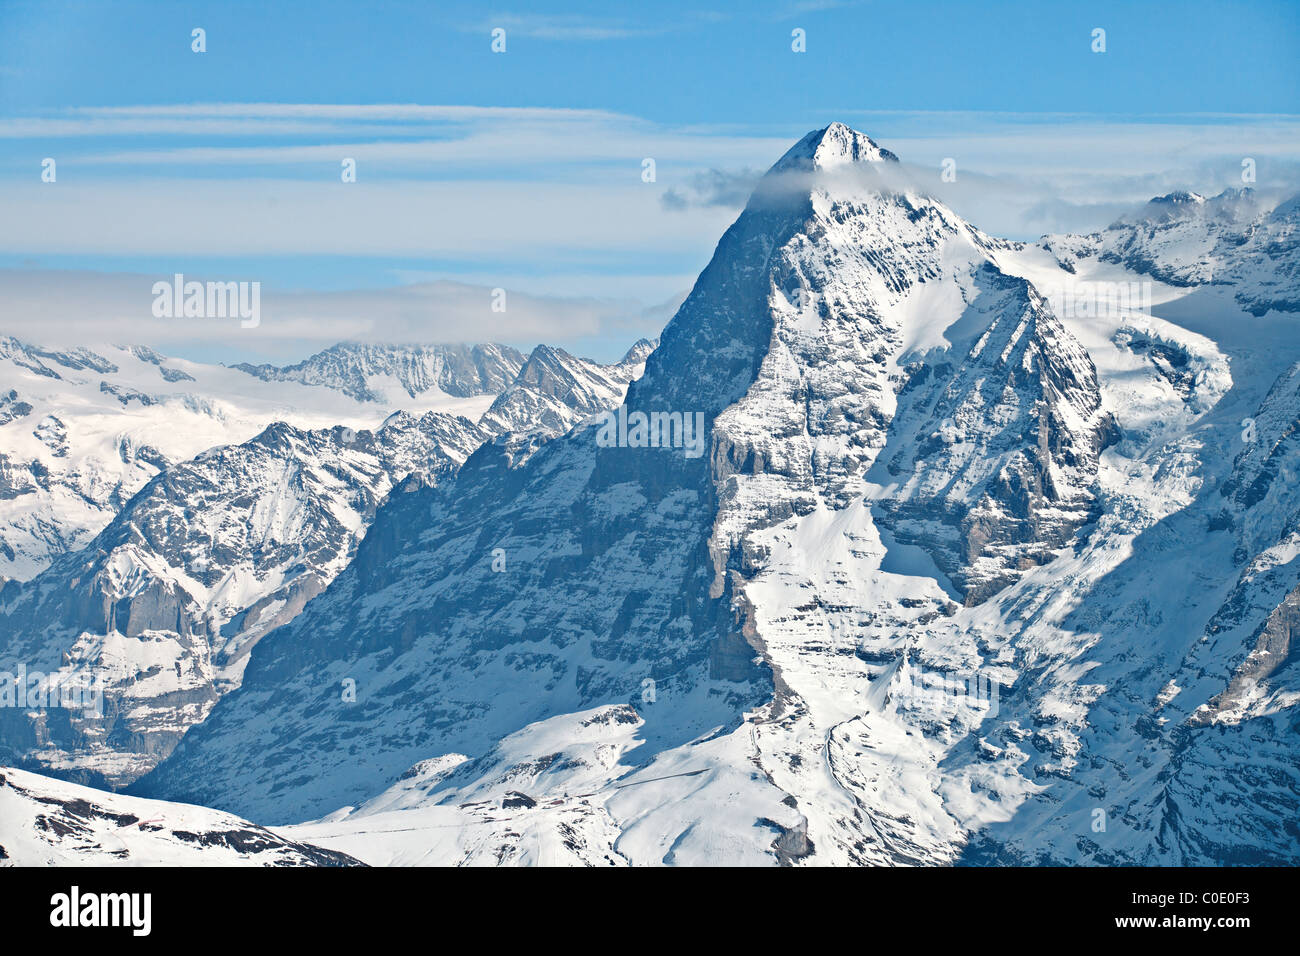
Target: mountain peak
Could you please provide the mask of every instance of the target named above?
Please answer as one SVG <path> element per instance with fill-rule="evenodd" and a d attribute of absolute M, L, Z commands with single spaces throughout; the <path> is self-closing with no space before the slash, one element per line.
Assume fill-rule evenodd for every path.
<path fill-rule="evenodd" d="M 1201 205 L 1205 203 L 1205 197 L 1193 192 L 1179 190 L 1165 195 L 1155 197 L 1149 201 L 1149 205 Z"/>
<path fill-rule="evenodd" d="M 800 170 L 804 171 L 827 170 L 857 163 L 889 161 L 898 163 L 898 157 L 890 151 L 881 147 L 864 134 L 839 122 L 834 122 L 823 129 L 810 132 L 791 148 L 773 167 L 773 171 Z"/>
<path fill-rule="evenodd" d="M 636 365 L 644 363 L 658 345 L 658 338 L 654 339 L 641 338 L 628 350 L 620 361 L 620 364 L 627 364 Z"/>

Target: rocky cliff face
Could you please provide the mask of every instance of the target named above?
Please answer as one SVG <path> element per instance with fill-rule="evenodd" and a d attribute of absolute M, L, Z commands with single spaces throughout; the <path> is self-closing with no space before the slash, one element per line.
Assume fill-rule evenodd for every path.
<path fill-rule="evenodd" d="M 0 670 L 92 675 L 103 685 L 106 713 L 90 720 L 68 710 L 66 719 L 20 710 L 0 710 L 0 725 L 9 759 L 114 784 L 128 782 L 167 754 L 190 725 L 203 719 L 220 694 L 238 685 L 249 652 L 266 633 L 295 616 L 346 565 L 377 508 L 394 484 L 411 474 L 433 483 L 453 471 L 487 435 L 466 419 L 429 412 L 421 418 L 396 414 L 378 431 L 327 430 L 305 431 L 277 423 L 246 444 L 213 448 L 192 461 L 168 467 L 134 496 L 107 528 L 82 549 L 60 557 L 31 583 L 7 587 L 0 609 Z"/>
<path fill-rule="evenodd" d="M 886 158 L 845 161 L 846 156 L 877 156 L 878 148 L 856 142 L 835 151 L 842 135 L 833 130 L 798 145 L 775 169 L 820 169 L 802 232 L 775 256 L 772 310 L 776 325 L 763 370 L 751 393 L 724 414 L 715 430 L 723 505 L 714 529 L 715 566 L 721 569 L 724 551 L 738 571 L 761 563 L 761 553 L 744 554 L 743 531 L 789 517 L 779 507 L 804 515 L 822 502 L 836 508 L 868 495 L 900 540 L 924 545 L 972 603 L 983 599 L 1062 546 L 1091 513 L 1099 452 L 1113 437 L 1113 423 L 1103 411 L 1093 362 L 1028 283 L 1001 272 L 995 256 L 1008 245 L 986 237 L 936 201 L 892 181 Z"/>
<path fill-rule="evenodd" d="M 995 769 L 1013 752 L 1021 777 L 1047 783 L 1009 818 L 974 836 L 963 857 L 970 862 L 1071 862 L 1218 865 L 1294 864 L 1296 857 L 1295 791 L 1300 781 L 1300 751 L 1296 746 L 1300 697 L 1295 649 L 1300 513 L 1292 474 L 1296 466 L 1293 436 L 1300 424 L 1295 367 L 1284 368 L 1261 402 L 1257 383 L 1241 383 L 1219 401 L 1228 411 L 1226 426 L 1202 425 L 1193 435 L 1150 450 L 1116 483 L 1111 507 L 1069 573 L 1053 576 L 1079 592 L 1066 613 L 1051 615 L 1056 634 L 1039 622 L 1024 627 L 1034 644 L 1022 641 L 1016 656 L 1032 661 L 1002 708 L 1033 716 L 1022 741 L 1014 741 L 1011 721 L 986 727 L 984 762 Z M 1068 674 L 1086 667 L 1086 681 Z"/>
<path fill-rule="evenodd" d="M 633 346 L 619 363 L 603 365 L 571 355 L 558 347 L 539 345 L 529 356 L 511 385 L 502 392 L 479 421 L 480 427 L 497 435 L 510 434 L 512 443 L 521 449 L 539 435 L 546 437 L 562 434 L 583 420 L 620 404 L 630 383 L 641 375 L 654 343 L 642 339 Z M 512 457 L 514 463 L 519 464 L 523 458 Z"/>
<path fill-rule="evenodd" d="M 238 686 L 251 651 L 267 633 L 293 619 L 351 560 L 377 509 L 395 487 L 432 486 L 453 473 L 483 441 L 498 435 L 503 445 L 539 444 L 571 423 L 617 402 L 640 365 L 601 366 L 540 346 L 534 357 L 547 374 L 521 374 L 482 425 L 446 413 L 392 413 L 378 429 L 333 428 L 309 431 L 278 422 L 245 444 L 214 447 L 192 460 L 167 467 L 128 502 L 107 528 L 83 548 L 65 555 L 31 583 L 11 583 L 0 597 L 0 670 L 92 676 L 102 685 L 105 713 L 90 718 L 70 712 L 0 710 L 0 738 L 11 761 L 117 786 L 131 781 L 167 755 L 190 726 L 203 720 L 219 696 Z M 512 423 L 527 429 L 518 437 L 500 434 Z"/>
<path fill-rule="evenodd" d="M 1021 279 L 1008 277 L 990 266 L 973 275 L 973 296 L 959 322 L 970 322 L 974 341 L 957 344 L 934 359 L 909 362 L 887 445 L 872 474 L 883 488 L 874 497 L 883 523 L 900 542 L 920 545 L 927 550 L 970 605 L 980 602 L 1015 581 L 1026 569 L 1050 562 L 1077 530 L 1096 516 L 1099 455 L 1120 433 L 1110 412 L 1103 410 L 1098 378 L 1091 359 L 1034 288 Z"/>
<path fill-rule="evenodd" d="M 503 735 L 550 714 L 580 710 L 584 701 L 639 698 L 646 680 L 663 706 L 650 731 L 668 745 L 735 722 L 743 705 L 759 700 L 765 682 L 725 603 L 708 598 L 707 544 L 713 487 L 707 456 L 687 457 L 682 447 L 601 446 L 591 422 L 534 449 L 517 468 L 509 448 L 494 443 L 479 448 L 450 483 L 394 496 L 363 543 L 352 566 L 294 622 L 259 645 L 233 707 L 217 709 L 182 745 L 185 754 L 139 783 L 141 792 L 183 791 L 287 821 L 363 800 L 376 779 L 393 779 L 432 751 L 482 752 Z M 626 406 L 641 412 L 701 413 L 706 423 L 744 392 L 756 372 L 772 327 L 764 309 L 769 286 L 764 268 L 770 249 L 769 226 L 793 229 L 798 221 L 776 210 L 743 219 L 722 240 L 719 253 L 627 392 Z M 229 742 L 247 720 L 264 721 L 269 745 L 265 764 L 247 768 L 237 785 Z M 309 743 L 288 784 L 274 765 L 285 758 L 289 732 Z M 357 685 L 354 701 L 340 693 L 349 679 Z M 688 377 L 674 374 L 687 361 L 695 371 Z"/>

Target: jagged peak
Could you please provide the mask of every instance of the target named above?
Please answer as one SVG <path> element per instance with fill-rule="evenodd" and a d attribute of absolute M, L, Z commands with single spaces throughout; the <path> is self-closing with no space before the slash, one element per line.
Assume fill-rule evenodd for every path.
<path fill-rule="evenodd" d="M 810 132 L 791 148 L 772 168 L 771 172 L 806 171 L 824 171 L 859 163 L 898 162 L 898 157 L 890 151 L 881 147 L 866 135 L 840 122 L 835 122 L 822 129 Z"/>
<path fill-rule="evenodd" d="M 813 130 L 788 150 L 771 169 L 771 173 L 802 172 L 835 169 L 860 163 L 897 163 L 898 157 L 881 146 L 867 135 L 839 122 L 833 122 L 825 129 Z"/>
<path fill-rule="evenodd" d="M 637 365 L 643 363 L 658 345 L 658 339 L 641 338 L 631 346 L 621 359 L 619 364 L 628 364 Z"/>
<path fill-rule="evenodd" d="M 575 363 L 586 363 L 587 361 L 559 347 L 541 343 L 536 346 L 528 355 L 516 378 L 516 383 L 527 380 L 531 372 L 543 367 L 556 368 L 567 368 Z"/>
<path fill-rule="evenodd" d="M 1178 190 L 1162 196 L 1154 197 L 1148 202 L 1148 206 L 1161 207 L 1171 206 L 1189 208 L 1213 206 L 1245 202 L 1254 202 L 1257 198 L 1255 189 L 1248 186 L 1242 187 L 1230 187 L 1213 196 L 1206 196 L 1192 191 Z"/>
<path fill-rule="evenodd" d="M 1248 187 L 1228 187 L 1217 194 L 1210 196 L 1187 190 L 1177 190 L 1151 199 L 1143 206 L 1113 223 L 1111 229 L 1120 228 L 1141 222 L 1160 223 L 1211 218 L 1223 220 L 1247 220 L 1263 214 L 1273 204 L 1263 203 L 1254 188 Z"/>
<path fill-rule="evenodd" d="M 785 153 L 758 183 L 746 209 L 771 209 L 804 210 L 810 196 L 821 194 L 842 197 L 870 195 L 912 198 L 936 206 L 941 206 L 902 164 L 897 155 L 879 145 L 864 133 L 837 122 L 806 135 Z"/>
<path fill-rule="evenodd" d="M 1149 201 L 1149 205 L 1200 205 L 1206 203 L 1206 197 L 1194 192 L 1179 190 L 1160 196 L 1154 197 Z"/>

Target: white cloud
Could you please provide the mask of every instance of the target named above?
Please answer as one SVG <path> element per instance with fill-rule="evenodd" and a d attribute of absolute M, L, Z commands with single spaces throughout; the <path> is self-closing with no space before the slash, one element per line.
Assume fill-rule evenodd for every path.
<path fill-rule="evenodd" d="M 603 110 L 526 107 L 493 107 L 409 104 L 198 103 L 184 104 L 67 108 L 51 115 L 0 119 L 0 138 L 98 137 L 117 136 L 288 136 L 311 135 L 352 136 L 418 130 L 427 134 L 431 124 L 457 125 L 513 123 L 635 123 L 634 118 Z"/>
<path fill-rule="evenodd" d="M 61 164 L 58 183 L 0 183 L 0 251 L 16 254 L 223 256 L 282 254 L 557 260 L 582 249 L 600 255 L 678 253 L 685 248 L 710 249 L 733 215 L 726 209 L 700 209 L 683 216 L 664 212 L 659 203 L 660 190 L 630 174 L 623 185 L 484 181 L 367 183 L 343 184 L 323 170 L 319 181 L 188 179 L 79 183 L 72 169 Z"/>
<path fill-rule="evenodd" d="M 884 143 L 904 160 L 918 182 L 989 234 L 1031 239 L 1048 232 L 1088 231 L 1103 227 L 1121 213 L 1152 198 L 1181 188 L 1214 194 L 1226 188 L 1250 185 L 1268 196 L 1292 195 L 1300 190 L 1300 117 L 1272 116 L 1136 117 L 1107 122 L 1091 114 L 1029 117 L 1012 114 L 870 114 L 853 117 L 859 125 L 896 125 L 901 132 Z M 1256 159 L 1258 176 L 1255 183 L 1241 182 L 1241 160 L 1248 157 Z M 957 181 L 945 184 L 939 174 L 946 158 L 956 160 Z"/>
<path fill-rule="evenodd" d="M 5 317 L 0 333 L 43 344 L 140 343 L 191 353 L 209 346 L 247 358 L 294 357 L 338 341 L 558 343 L 604 337 L 628 344 L 641 335 L 656 335 L 668 317 L 665 304 L 649 308 L 623 297 L 538 295 L 507 285 L 500 287 L 442 280 L 382 288 L 328 292 L 295 292 L 262 285 L 260 325 L 245 330 L 235 318 L 156 318 L 152 313 L 154 282 L 171 280 L 171 276 L 80 271 L 13 269 L 0 271 L 0 297 L 5 303 Z M 253 276 L 186 273 L 185 281 L 256 280 Z M 504 312 L 493 309 L 495 289 L 504 288 Z"/>
<path fill-rule="evenodd" d="M 132 203 L 121 191 L 137 190 L 136 207 L 154 208 L 156 170 L 124 182 L 122 168 L 175 167 L 193 176 L 194 203 L 219 188 L 198 178 L 210 169 L 226 181 L 243 166 L 245 196 L 235 189 L 220 197 L 228 216 L 260 222 L 267 199 L 265 179 L 332 181 L 343 156 L 358 160 L 360 181 L 355 187 L 384 185 L 410 192 L 414 210 L 426 216 L 433 251 L 459 242 L 442 228 L 445 201 L 459 224 L 466 194 L 488 213 L 500 243 L 515 249 L 536 241 L 548 207 L 561 245 L 581 244 L 585 227 L 594 243 L 630 248 L 643 237 L 651 248 L 668 235 L 695 246 L 717 237 L 691 236 L 627 204 L 654 192 L 672 209 L 716 203 L 738 209 L 740 193 L 708 189 L 708 179 L 742 183 L 776 159 L 804 130 L 781 133 L 749 128 L 671 127 L 604 110 L 404 104 L 339 104 L 219 103 L 70 109 L 53 116 L 0 121 L 0 137 L 28 135 L 48 124 L 48 134 L 73 140 L 60 160 L 61 183 L 114 179 L 97 186 L 112 214 Z M 1228 115 L 1105 118 L 1086 114 L 1035 114 L 842 110 L 822 114 L 862 128 L 915 167 L 920 181 L 991 233 L 1025 237 L 1047 230 L 1097 228 L 1111 211 L 1177 188 L 1210 190 L 1232 184 L 1246 155 L 1257 160 L 1260 190 L 1295 191 L 1300 177 L 1300 118 L 1292 116 Z M 350 218 L 360 247 L 412 250 L 381 198 L 374 214 Z M 300 233 L 304 253 L 328 244 L 317 231 L 331 225 L 306 208 Z M 45 248 L 65 247 L 101 230 L 65 216 L 60 221 L 76 231 L 60 242 L 45 229 Z M 640 184 L 641 160 L 655 158 L 660 179 L 637 194 L 621 187 Z M 265 243 L 288 251 L 295 241 L 284 226 L 268 223 Z M 138 143 L 97 152 L 97 140 L 136 132 Z M 193 241 L 209 249 L 214 243 L 163 228 L 169 249 Z M 958 182 L 944 185 L 937 170 L 945 157 L 957 160 Z M 478 181 L 458 184 L 446 198 L 435 196 L 436 185 L 473 175 Z M 185 138 L 198 134 L 234 139 L 212 145 L 185 145 Z M 611 238 L 601 208 L 618 211 L 620 234 Z M 338 197 L 311 200 L 334 208 Z M 712 221 L 677 224 L 708 229 Z"/>
<path fill-rule="evenodd" d="M 33 123 L 56 124 L 48 134 L 60 137 L 58 183 L 40 183 L 36 164 L 0 179 L 0 251 L 14 256 L 155 257 L 179 264 L 207 257 L 318 256 L 398 258 L 406 288 L 330 295 L 318 301 L 277 295 L 269 274 L 212 277 L 265 281 L 269 337 L 292 331 L 316 342 L 360 333 L 494 337 L 472 325 L 482 289 L 499 285 L 519 294 L 520 309 L 501 321 L 512 336 L 586 337 L 688 287 L 745 198 L 743 187 L 807 130 L 742 127 L 674 127 L 608 111 L 407 104 L 216 104 L 76 109 L 41 117 L 0 121 L 0 138 L 30 135 Z M 1110 122 L 1096 116 L 841 111 L 822 118 L 847 120 L 902 157 L 903 171 L 990 234 L 1031 239 L 1045 232 L 1093 230 L 1154 195 L 1180 188 L 1211 192 L 1239 183 L 1240 159 L 1255 158 L 1261 193 L 1300 190 L 1300 118 L 1292 116 L 1132 117 Z M 60 307 L 60 328 L 81 329 L 91 316 L 125 316 L 139 305 L 136 284 L 124 301 L 83 277 L 96 291 L 87 300 Z M 49 312 L 28 287 L 17 321 L 38 329 Z M 358 161 L 358 183 L 339 182 L 339 161 L 346 156 Z M 461 275 L 411 264 L 425 258 L 466 265 Z M 949 156 L 957 162 L 957 182 L 942 183 L 939 166 Z M 640 181 L 644 157 L 656 159 L 658 182 Z M 231 139 L 200 147 L 187 137 L 202 132 Z M 102 140 L 137 133 L 129 148 Z M 181 327 L 181 335 L 231 334 Z M 148 324 L 139 333 L 165 334 Z"/>
<path fill-rule="evenodd" d="M 626 20 L 575 15 L 520 15 L 502 13 L 466 28 L 466 32 L 482 32 L 486 37 L 495 28 L 504 28 L 510 34 L 549 40 L 600 41 L 659 35 L 667 32 L 667 25 L 661 20 L 659 25 L 634 24 Z"/>

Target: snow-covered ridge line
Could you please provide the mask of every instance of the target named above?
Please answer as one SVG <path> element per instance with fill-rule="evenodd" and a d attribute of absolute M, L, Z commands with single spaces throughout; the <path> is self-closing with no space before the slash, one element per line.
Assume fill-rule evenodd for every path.
<path fill-rule="evenodd" d="M 362 864 L 345 854 L 291 839 L 230 814 L 206 808 L 167 803 L 111 794 L 0 765 L 0 866 L 245 865 L 264 866 L 354 866 Z"/>
<path fill-rule="evenodd" d="M 516 378 L 526 359 L 516 349 L 496 344 L 446 345 L 406 345 L 339 343 L 290 366 L 238 364 L 232 367 L 264 381 L 273 382 L 295 382 L 334 389 L 359 401 L 393 405 L 399 403 L 402 392 L 411 400 L 431 391 L 457 397 L 500 393 Z"/>
<path fill-rule="evenodd" d="M 245 443 L 277 420 L 304 430 L 341 426 L 357 430 L 375 428 L 393 408 L 351 398 L 337 389 L 291 381 L 263 381 L 224 367 L 167 358 L 143 346 L 109 346 L 54 350 L 0 338 L 0 577 L 29 580 L 56 556 L 83 546 L 161 469 L 190 459 L 210 447 Z M 432 410 L 478 418 L 496 397 L 496 392 L 460 397 L 432 389 L 413 402 L 402 390 L 397 405 L 417 414 Z"/>

